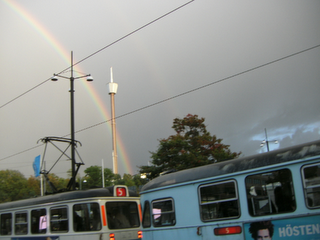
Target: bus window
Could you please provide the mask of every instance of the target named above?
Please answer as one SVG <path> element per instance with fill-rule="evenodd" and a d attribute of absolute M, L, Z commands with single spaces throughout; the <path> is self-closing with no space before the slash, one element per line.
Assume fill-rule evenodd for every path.
<path fill-rule="evenodd" d="M 314 165 L 304 166 L 302 169 L 303 176 L 304 190 L 305 195 L 306 203 L 309 208 L 319 208 L 320 206 L 320 164 L 318 164 Z"/>
<path fill-rule="evenodd" d="M 248 176 L 245 181 L 246 184 L 248 207 L 250 215 L 254 216 L 258 216 L 272 214 L 291 212 L 295 211 L 296 205 L 293 186 L 291 173 L 289 169 L 281 169 L 281 170 Z"/>
<path fill-rule="evenodd" d="M 15 233 L 16 235 L 20 235 L 27 234 L 28 232 L 27 214 L 26 212 L 19 212 L 15 214 Z"/>
<path fill-rule="evenodd" d="M 12 215 L 11 213 L 7 213 L 5 214 L 1 214 L 1 235 L 11 235 L 12 231 Z"/>
<path fill-rule="evenodd" d="M 136 202 L 131 201 L 129 202 L 107 202 L 106 205 L 107 216 L 108 220 L 107 219 L 109 229 L 117 229 L 132 228 L 136 228 L 140 226 L 139 217 L 138 207 Z"/>
<path fill-rule="evenodd" d="M 143 227 L 145 227 L 146 228 L 151 226 L 151 222 L 150 209 L 150 205 L 149 201 L 145 201 L 144 207 L 143 218 Z"/>
<path fill-rule="evenodd" d="M 235 218 L 240 216 L 238 196 L 236 186 L 236 181 L 228 181 L 226 182 L 222 182 L 213 184 L 209 184 L 205 185 L 199 187 L 200 209 L 200 213 L 202 221 L 210 221 L 220 219 L 231 218 Z"/>
<path fill-rule="evenodd" d="M 170 226 L 175 225 L 176 222 L 175 217 L 174 204 L 172 199 L 164 199 L 162 200 L 157 200 L 152 202 L 152 212 L 153 224 L 155 227 L 159 227 Z"/>
<path fill-rule="evenodd" d="M 101 230 L 101 219 L 100 215 L 99 204 L 97 203 L 86 203 L 84 204 L 75 204 L 73 207 L 73 217 L 74 231 L 78 232 L 79 231 L 97 231 Z"/>
<path fill-rule="evenodd" d="M 59 207 L 55 208 L 51 208 L 50 211 L 50 228 L 51 232 L 68 232 L 68 213 L 67 215 L 68 210 L 67 207 Z"/>
<path fill-rule="evenodd" d="M 46 233 L 47 229 L 47 224 L 46 209 L 38 209 L 36 210 L 32 210 L 31 213 L 31 233 L 34 234 Z"/>

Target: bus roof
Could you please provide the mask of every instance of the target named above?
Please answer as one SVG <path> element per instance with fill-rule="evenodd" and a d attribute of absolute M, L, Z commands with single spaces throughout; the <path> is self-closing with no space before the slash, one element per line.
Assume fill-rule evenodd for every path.
<path fill-rule="evenodd" d="M 144 191 L 151 191 L 159 188 L 177 184 L 182 183 L 189 182 L 221 175 L 244 171 L 260 167 L 301 159 L 314 156 L 320 155 L 320 141 L 315 141 L 308 143 L 299 145 L 288 148 L 285 148 L 265 153 L 255 155 L 211 164 L 199 167 L 184 170 L 160 176 L 152 180 L 142 187 L 141 193 L 143 194 Z"/>
<path fill-rule="evenodd" d="M 81 190 L 71 191 L 60 193 L 38 197 L 27 199 L 8 202 L 0 204 L 0 210 L 6 210 L 12 208 L 18 208 L 22 207 L 42 204 L 59 202 L 73 200 L 88 198 L 111 197 L 115 196 L 114 195 L 114 186 L 109 186 L 111 187 L 102 188 L 98 188 L 85 190 Z M 129 190 L 129 196 L 132 197 L 138 197 L 139 195 L 135 192 L 131 190 Z"/>

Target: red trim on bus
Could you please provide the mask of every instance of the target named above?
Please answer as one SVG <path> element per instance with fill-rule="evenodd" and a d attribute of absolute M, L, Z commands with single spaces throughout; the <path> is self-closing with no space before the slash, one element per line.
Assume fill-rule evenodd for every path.
<path fill-rule="evenodd" d="M 101 205 L 101 209 L 103 224 L 103 226 L 106 226 L 107 224 L 106 215 L 105 206 L 103 205 Z"/>
<path fill-rule="evenodd" d="M 139 212 L 140 220 L 142 223 L 142 210 L 141 205 L 139 202 L 138 206 Z"/>
<path fill-rule="evenodd" d="M 239 226 L 231 226 L 231 227 L 215 228 L 214 230 L 214 234 L 217 235 L 223 235 L 236 234 L 240 234 L 242 232 L 242 228 Z"/>

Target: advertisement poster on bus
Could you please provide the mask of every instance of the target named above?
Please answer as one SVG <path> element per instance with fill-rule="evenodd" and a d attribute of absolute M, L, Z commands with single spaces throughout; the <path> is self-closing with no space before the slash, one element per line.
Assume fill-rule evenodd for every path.
<path fill-rule="evenodd" d="M 253 239 L 258 240 L 262 239 L 267 240 L 280 240 L 293 239 L 316 240 L 320 240 L 320 225 L 319 216 L 308 216 L 310 217 L 295 218 L 267 221 L 259 221 L 245 224 L 244 227 L 246 240 Z"/>

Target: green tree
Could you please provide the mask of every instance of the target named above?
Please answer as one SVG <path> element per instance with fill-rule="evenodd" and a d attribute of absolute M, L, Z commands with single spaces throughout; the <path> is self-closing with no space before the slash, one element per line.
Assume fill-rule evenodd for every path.
<path fill-rule="evenodd" d="M 124 182 L 125 180 L 125 185 L 129 187 L 134 186 L 135 186 L 134 179 L 133 181 L 133 176 L 129 174 L 124 174 L 123 177 Z"/>
<path fill-rule="evenodd" d="M 56 174 L 52 173 L 48 174 L 49 181 L 53 184 L 58 191 L 64 189 L 66 189 L 67 185 L 69 181 L 69 179 L 66 179 L 58 177 Z M 47 186 L 48 192 L 50 188 L 50 192 L 51 191 L 50 187 L 48 185 L 48 183 L 45 184 L 47 184 L 46 188 Z"/>
<path fill-rule="evenodd" d="M 101 166 L 91 166 L 84 170 L 84 171 L 86 175 L 81 181 L 86 180 L 86 182 L 82 184 L 83 189 L 86 189 L 92 187 L 101 187 L 102 185 L 102 179 Z M 115 175 L 112 171 L 112 170 L 108 168 L 104 168 L 104 176 L 105 186 L 109 186 L 113 185 L 115 179 Z M 121 175 L 120 178 L 121 180 Z"/>
<path fill-rule="evenodd" d="M 121 175 L 119 174 L 114 174 L 114 182 L 113 180 L 115 186 L 116 185 L 125 185 L 125 180 L 121 178 Z"/>
<path fill-rule="evenodd" d="M 112 186 L 113 184 L 114 178 L 114 174 L 112 170 L 108 168 L 105 168 L 104 170 L 105 186 Z"/>
<path fill-rule="evenodd" d="M 101 187 L 102 185 L 101 166 L 91 166 L 84 170 L 84 172 L 86 175 L 85 180 L 86 178 L 86 182 L 87 181 L 85 185 L 89 186 L 90 187 Z"/>
<path fill-rule="evenodd" d="M 208 132 L 204 123 L 205 119 L 203 118 L 198 118 L 198 115 L 193 115 L 189 114 L 182 119 L 176 118 L 174 119 L 172 128 L 175 130 L 176 134 L 170 136 L 166 139 L 159 140 L 159 149 L 155 152 L 151 152 L 152 164 L 151 166 L 140 166 L 140 173 L 147 173 L 149 179 L 155 178 L 162 172 L 172 170 L 180 171 L 181 170 L 195 167 L 213 163 L 230 159 L 236 158 L 242 153 L 231 152 L 228 145 L 222 144 L 222 139 L 218 139 L 215 135 L 212 135 Z"/>
<path fill-rule="evenodd" d="M 27 188 L 27 180 L 19 171 L 13 170 L 1 170 L 0 173 L 0 202 L 5 202 L 23 199 L 30 197 Z"/>
<path fill-rule="evenodd" d="M 141 178 L 141 174 L 137 174 L 133 176 L 134 186 L 135 184 L 138 193 L 139 193 L 140 187 L 141 187 L 146 184 L 148 180 L 145 178 Z"/>
<path fill-rule="evenodd" d="M 27 181 L 27 188 L 29 192 L 31 197 L 34 196 L 40 196 L 40 180 L 33 176 L 30 176 Z"/>

